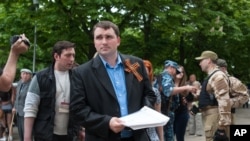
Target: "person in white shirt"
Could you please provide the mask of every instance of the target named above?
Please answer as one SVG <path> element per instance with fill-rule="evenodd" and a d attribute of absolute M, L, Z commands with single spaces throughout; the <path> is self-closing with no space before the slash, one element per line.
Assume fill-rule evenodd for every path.
<path fill-rule="evenodd" d="M 70 93 L 71 85 L 71 70 L 73 66 L 75 58 L 75 44 L 68 41 L 59 41 L 54 45 L 52 53 L 53 61 L 52 65 L 36 73 L 31 82 L 27 95 L 25 102 L 24 113 L 24 141 L 32 141 L 33 135 L 35 140 L 36 141 L 72 141 L 74 137 L 68 134 L 69 112 Z"/>

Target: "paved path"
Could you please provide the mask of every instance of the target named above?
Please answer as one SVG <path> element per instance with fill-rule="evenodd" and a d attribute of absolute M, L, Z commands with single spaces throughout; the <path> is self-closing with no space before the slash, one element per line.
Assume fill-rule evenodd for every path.
<path fill-rule="evenodd" d="M 16 126 L 14 127 L 13 128 L 13 141 L 20 141 L 17 128 Z"/>
<path fill-rule="evenodd" d="M 239 108 L 237 109 L 236 110 L 236 115 L 235 113 L 236 117 L 235 115 L 236 119 L 236 125 L 250 125 L 250 107 L 249 109 L 247 108 Z M 189 134 L 187 133 L 186 132 L 185 141 L 205 141 L 205 139 L 204 135 L 202 136 L 187 135 Z"/>
<path fill-rule="evenodd" d="M 236 111 L 236 124 L 241 124 L 246 125 L 246 124 L 250 125 L 250 107 L 248 110 L 248 108 L 246 109 L 242 108 L 238 108 Z M 204 136 L 198 136 L 188 135 L 188 133 L 186 133 L 185 140 L 186 141 L 205 141 L 205 140 Z M 13 133 L 14 131 L 13 136 L 13 141 L 20 141 L 19 138 L 18 134 L 17 127 L 14 127 L 13 130 L 14 130 Z"/>

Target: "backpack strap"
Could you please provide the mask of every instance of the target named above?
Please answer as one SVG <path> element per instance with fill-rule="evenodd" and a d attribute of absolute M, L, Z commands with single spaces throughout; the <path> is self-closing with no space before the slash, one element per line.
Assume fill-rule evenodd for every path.
<path fill-rule="evenodd" d="M 221 70 L 216 70 L 210 74 L 207 78 L 208 81 L 212 75 Z"/>
<path fill-rule="evenodd" d="M 208 76 L 203 82 L 202 85 L 202 87 L 199 98 L 199 108 L 202 109 L 209 105 L 212 106 L 218 105 L 217 101 L 214 95 L 210 95 L 207 91 L 206 88 L 209 80 L 211 76 L 217 72 L 218 71 L 220 70 L 216 70 L 209 75 Z"/>

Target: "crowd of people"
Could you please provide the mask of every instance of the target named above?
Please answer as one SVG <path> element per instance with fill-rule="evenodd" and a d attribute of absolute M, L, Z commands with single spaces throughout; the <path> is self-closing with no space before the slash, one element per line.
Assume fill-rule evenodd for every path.
<path fill-rule="evenodd" d="M 12 44 L 11 51 L 8 59 L 0 77 L 1 107 L 3 116 L 0 111 L 1 124 L 4 129 L 0 140 L 13 140 L 12 133 L 13 119 L 16 119 L 20 141 L 136 141 L 185 141 L 186 128 L 190 135 L 204 136 L 207 141 L 229 140 L 229 127 L 233 122 L 232 110 L 229 91 L 228 76 L 226 72 L 220 71 L 221 67 L 216 53 L 211 51 L 204 51 L 199 57 L 193 58 L 198 60 L 202 71 L 209 75 L 202 84 L 196 80 L 196 75 L 186 71 L 185 67 L 172 60 L 166 60 L 163 64 L 163 68 L 162 73 L 155 77 L 152 63 L 148 60 L 144 60 L 135 56 L 123 54 L 117 51 L 121 41 L 119 29 L 116 24 L 109 21 L 99 21 L 93 28 L 93 35 L 94 45 L 97 52 L 93 58 L 87 62 L 79 65 L 75 61 L 75 51 L 76 45 L 69 41 L 59 41 L 55 43 L 52 49 L 52 60 L 51 65 L 39 71 L 33 76 L 33 72 L 26 68 L 20 70 L 21 76 L 20 80 L 14 85 L 12 84 L 15 78 L 17 61 L 20 54 L 26 52 L 28 47 L 28 40 L 23 33 L 17 41 Z M 123 122 L 120 118 L 140 110 L 143 106 L 147 106 L 171 118 L 165 126 L 134 130 L 125 126 Z"/>

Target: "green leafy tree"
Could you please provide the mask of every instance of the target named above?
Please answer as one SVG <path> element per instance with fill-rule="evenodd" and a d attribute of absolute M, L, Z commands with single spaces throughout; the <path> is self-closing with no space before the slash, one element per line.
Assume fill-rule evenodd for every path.
<path fill-rule="evenodd" d="M 110 20 L 116 23 L 120 28 L 122 40 L 119 50 L 123 53 L 131 54 L 151 61 L 154 66 L 155 73 L 160 73 L 163 68 L 163 62 L 168 59 L 174 60 L 185 67 L 188 73 L 196 73 L 201 81 L 205 75 L 200 69 L 198 62 L 193 59 L 205 50 L 211 50 L 216 52 L 222 58 L 226 59 L 230 66 L 228 71 L 238 77 L 245 82 L 249 82 L 250 78 L 249 60 L 249 34 L 250 12 L 248 8 L 250 4 L 247 0 L 230 1 L 216 0 L 193 0 L 189 1 L 179 0 L 135 0 L 131 1 L 117 0 L 40 0 L 38 5 L 34 5 L 32 0 L 6 0 L 0 3 L 0 28 L 2 32 L 0 36 L 0 54 L 2 58 L 0 61 L 1 66 L 3 66 L 7 58 L 10 45 L 8 40 L 11 36 L 16 34 L 25 33 L 32 43 L 29 52 L 23 55 L 18 62 L 18 69 L 23 67 L 32 68 L 34 47 L 36 46 L 36 62 L 35 71 L 40 70 L 52 62 L 51 48 L 58 40 L 67 40 L 76 43 L 76 61 L 81 64 L 92 58 L 95 52 L 91 30 L 94 24 L 101 20 Z"/>

